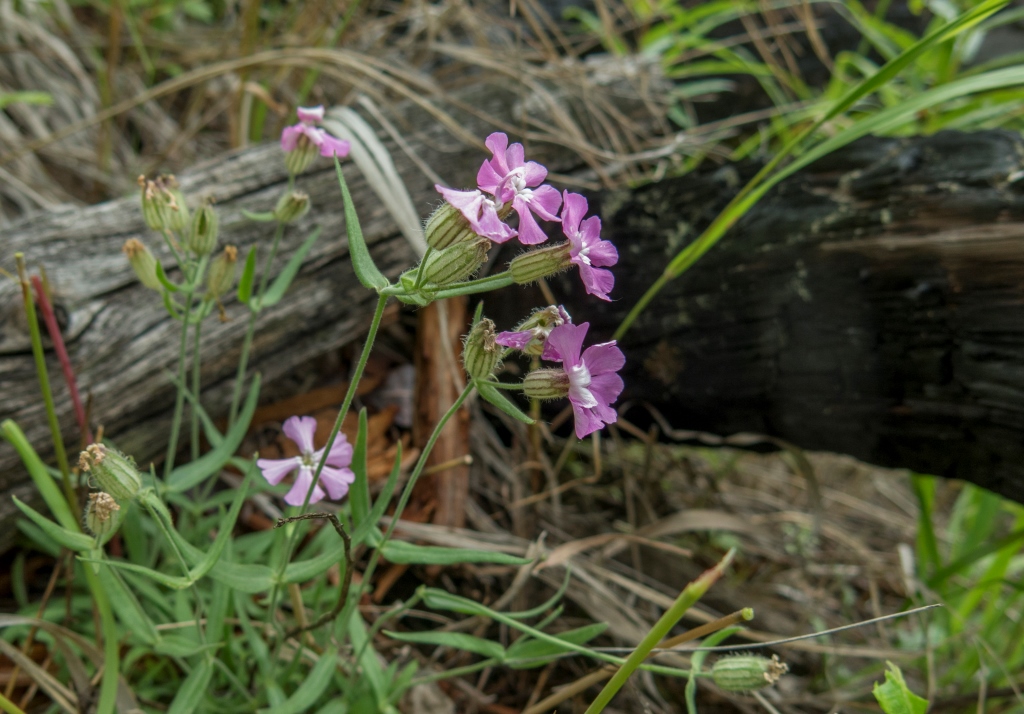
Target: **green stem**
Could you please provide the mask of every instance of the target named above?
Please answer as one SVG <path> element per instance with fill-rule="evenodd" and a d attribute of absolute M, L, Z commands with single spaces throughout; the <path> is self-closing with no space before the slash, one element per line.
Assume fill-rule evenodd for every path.
<path fill-rule="evenodd" d="M 355 395 L 357 387 L 364 371 L 381 322 L 388 297 L 380 295 L 364 346 L 330 435 L 323 449 L 323 454 L 317 466 L 302 505 L 299 509 L 300 513 L 304 512 L 322 471 L 330 454 L 331 449 L 341 428 L 344 418 L 347 414 Z M 268 610 L 268 624 L 273 621 L 280 589 L 279 582 L 295 548 L 299 528 L 295 527 L 288 537 L 272 590 Z"/>
<path fill-rule="evenodd" d="M 433 248 L 428 245 L 426 250 L 421 259 L 419 266 L 418 266 L 416 278 L 414 284 L 414 289 L 418 290 L 422 286 L 424 273 L 424 267 L 428 259 L 433 252 Z"/>
<path fill-rule="evenodd" d="M 202 320 L 200 319 L 195 324 L 193 340 L 192 380 L 191 389 L 194 401 L 190 408 L 191 418 L 191 427 L 190 442 L 192 461 L 198 460 L 200 447 L 199 440 L 200 427 L 199 420 L 199 403 L 201 376 L 200 364 L 201 360 L 200 344 Z M 205 304 L 200 312 L 204 309 Z"/>
<path fill-rule="evenodd" d="M 524 389 L 524 385 L 521 383 L 510 383 L 489 380 L 487 381 L 481 382 L 495 388 L 500 389 L 516 391 L 520 391 Z"/>
<path fill-rule="evenodd" d="M 118 691 L 120 646 L 117 627 L 109 600 L 90 564 L 84 564 L 83 568 L 88 586 L 99 614 L 103 636 L 104 662 L 99 699 L 96 709 L 97 714 L 114 714 Z"/>
<path fill-rule="evenodd" d="M 168 530 L 170 526 L 165 522 L 161 514 L 149 503 L 144 499 L 140 499 L 164 536 L 179 563 L 185 578 L 192 580 L 191 571 L 183 554 Z M 190 586 L 195 602 L 195 625 L 199 639 L 202 644 L 206 644 L 206 637 L 202 625 L 204 606 L 197 585 L 193 581 Z M 151 498 L 157 498 L 154 493 Z"/>
<path fill-rule="evenodd" d="M 233 425 L 237 417 L 243 389 L 245 374 L 254 336 L 257 317 L 262 308 L 261 302 L 265 291 L 270 269 L 276 256 L 283 234 L 285 224 L 278 221 L 269 257 L 262 268 L 255 300 L 250 299 L 250 317 L 243 343 L 238 366 L 229 414 L 228 429 Z M 293 185 L 294 177 L 289 178 L 289 189 Z"/>
<path fill-rule="evenodd" d="M 15 257 L 19 279 L 22 289 L 25 313 L 27 319 L 36 371 L 44 403 L 58 466 L 62 476 L 62 484 L 69 507 L 76 511 L 78 510 L 77 499 L 71 481 L 70 470 L 54 402 L 46 365 L 39 324 L 28 278 L 23 253 L 16 253 Z"/>
<path fill-rule="evenodd" d="M 615 673 L 584 714 L 600 714 L 636 669 L 640 667 L 653 649 L 666 638 L 669 632 L 683 616 L 703 595 L 712 584 L 719 578 L 734 556 L 736 550 L 730 550 L 718 564 L 687 585 L 674 602 L 647 634 L 621 667 Z"/>
<path fill-rule="evenodd" d="M 370 583 L 386 543 L 390 539 L 411 496 L 418 479 L 422 474 L 433 448 L 447 423 L 458 411 L 475 388 L 471 381 L 437 424 L 421 453 L 391 517 L 389 525 L 380 543 L 374 550 L 362 577 L 362 583 Z M 340 622 L 347 622 L 350 615 L 350 606 L 358 602 L 361 595 L 361 588 L 356 588 L 352 592 L 340 617 Z M 360 661 L 362 650 L 356 656 L 355 661 Z"/>
<path fill-rule="evenodd" d="M 475 673 L 484 669 L 500 663 L 497 658 L 489 658 L 473 664 L 438 672 L 411 680 L 410 686 L 414 686 Z"/>
<path fill-rule="evenodd" d="M 184 391 L 186 383 L 186 370 L 187 342 L 189 321 L 192 311 L 193 292 L 188 292 L 185 296 L 185 308 L 182 320 L 182 328 L 179 352 L 177 378 L 178 387 L 171 427 L 171 434 L 169 439 L 164 471 L 164 480 L 168 478 L 173 469 L 179 439 L 184 401 Z"/>

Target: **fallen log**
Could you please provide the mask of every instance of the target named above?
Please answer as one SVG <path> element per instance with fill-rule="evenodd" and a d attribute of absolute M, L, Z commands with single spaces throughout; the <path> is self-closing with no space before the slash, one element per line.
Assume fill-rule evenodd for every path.
<path fill-rule="evenodd" d="M 677 427 L 722 433 L 750 431 L 782 437 L 802 447 L 846 452 L 875 463 L 963 478 L 1024 501 L 1021 393 L 1024 389 L 1021 322 L 1024 220 L 1024 145 L 1016 134 L 991 132 L 915 139 L 868 139 L 824 160 L 777 188 L 689 273 L 668 286 L 626 337 L 628 399 L 651 402 Z M 12 253 L 23 250 L 32 266 L 44 265 L 67 320 L 67 339 L 83 392 L 91 394 L 93 420 L 144 463 L 159 453 L 174 396 L 165 372 L 173 366 L 178 331 L 153 295 L 137 284 L 119 252 L 124 240 L 145 235 L 134 197 L 98 206 L 53 213 L 17 224 L 5 241 L 3 263 L 8 270 Z M 591 195 L 591 203 L 604 217 L 606 235 L 621 249 L 614 303 L 584 299 L 574 272 L 552 282 L 555 292 L 594 327 L 594 339 L 609 335 L 661 266 L 708 222 L 755 167 L 729 166 L 632 190 Z M 316 355 L 360 337 L 371 312 L 371 299 L 351 271 L 333 171 L 326 165 L 299 180 L 319 209 L 288 234 L 283 250 L 287 256 L 317 223 L 324 230 L 288 297 L 263 316 L 252 365 L 271 380 Z M 218 159 L 181 178 L 189 194 L 214 193 L 219 202 L 225 239 L 242 247 L 270 240 L 266 225 L 245 222 L 241 210 L 262 210 L 277 197 L 286 180 L 275 146 L 262 146 Z M 3 417 L 13 417 L 45 453 L 48 437 L 14 284 L 0 282 L 0 385 Z M 203 353 L 204 396 L 215 413 L 224 410 L 245 325 L 241 309 L 229 301 L 227 323 L 209 323 Z M 393 277 L 414 255 L 380 201 L 354 170 L 348 178 L 374 258 Z M 481 159 L 477 148 L 439 149 L 449 142 L 422 128 L 412 147 L 445 176 L 470 177 Z M 12 449 L 0 448 L 0 518 L 9 521 L 9 494 L 32 495 Z M 392 144 L 397 166 L 424 214 L 436 198 L 430 181 Z M 514 288 L 506 301 L 488 299 L 488 313 L 510 322 L 521 316 L 524 289 Z M 556 171 L 572 171 L 579 163 L 566 151 L 541 156 Z M 65 389 L 57 384 L 60 417 L 67 434 L 75 433 Z"/>
<path fill-rule="evenodd" d="M 773 191 L 688 272 L 668 285 L 625 336 L 627 398 L 653 405 L 676 428 L 726 434 L 753 432 L 787 440 L 803 448 L 841 452 L 875 464 L 964 479 L 1024 503 L 1024 141 L 1019 134 L 995 131 L 973 134 L 945 132 L 930 137 L 863 140 L 811 166 Z M 594 339 L 607 338 L 673 255 L 700 232 L 757 167 L 726 167 L 642 187 L 591 197 L 604 219 L 604 235 L 620 248 L 614 303 L 597 305 L 583 294 L 575 273 L 559 277 L 552 288 L 593 325 Z M 638 404 L 626 418 L 651 423 Z"/>

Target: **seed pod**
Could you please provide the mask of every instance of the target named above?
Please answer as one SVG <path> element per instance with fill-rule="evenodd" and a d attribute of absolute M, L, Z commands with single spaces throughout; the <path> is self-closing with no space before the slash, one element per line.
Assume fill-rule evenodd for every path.
<path fill-rule="evenodd" d="M 570 243 L 562 243 L 526 252 L 517 256 L 510 262 L 509 267 L 512 279 L 518 284 L 530 284 L 540 279 L 554 275 L 567 269 L 572 265 L 570 252 L 571 248 Z"/>
<path fill-rule="evenodd" d="M 788 671 L 788 666 L 775 655 L 771 659 L 754 655 L 741 655 L 732 657 L 727 657 L 717 660 L 712 669 L 712 679 L 717 686 L 726 691 L 743 692 L 759 689 L 775 683 Z"/>
<path fill-rule="evenodd" d="M 478 237 L 477 239 L 452 245 L 445 250 L 434 252 L 427 256 L 423 274 L 426 282 L 441 286 L 449 285 L 466 279 L 476 273 L 486 260 L 488 251 L 491 247 L 491 243 L 487 238 Z"/>
<path fill-rule="evenodd" d="M 543 399 L 556 399 L 568 397 L 570 384 L 568 374 L 562 369 L 539 369 L 529 372 L 523 380 L 524 394 L 532 398 Z"/>
<path fill-rule="evenodd" d="M 113 531 L 117 524 L 115 514 L 121 507 L 109 493 L 101 492 L 89 494 L 84 516 L 84 523 L 89 532 L 101 537 Z"/>
<path fill-rule="evenodd" d="M 148 288 L 161 293 L 164 289 L 157 276 L 156 259 L 144 244 L 137 239 L 132 238 L 126 241 L 122 248 L 122 252 L 127 256 L 133 270 L 142 284 Z"/>
<path fill-rule="evenodd" d="M 224 248 L 223 252 L 211 261 L 207 278 L 207 288 L 205 300 L 218 300 L 232 288 L 237 270 L 237 247 L 228 245 Z"/>
<path fill-rule="evenodd" d="M 495 325 L 490 319 L 484 318 L 477 323 L 466 337 L 463 352 L 463 363 L 466 371 L 469 376 L 476 379 L 486 379 L 493 374 L 497 366 L 502 351 L 495 341 Z"/>
<path fill-rule="evenodd" d="M 204 203 L 196 211 L 192 219 L 187 247 L 197 256 L 206 256 L 211 254 L 216 246 L 219 229 L 219 221 L 217 213 L 209 203 Z"/>
<path fill-rule="evenodd" d="M 107 448 L 104 444 L 92 444 L 79 454 L 79 468 L 95 479 L 101 489 L 118 501 L 132 500 L 138 493 L 142 484 L 141 477 L 133 459 L 116 450 Z"/>
<path fill-rule="evenodd" d="M 474 239 L 477 235 L 467 220 L 460 211 L 446 201 L 427 219 L 424 233 L 427 244 L 437 250 L 442 250 L 452 245 Z"/>
<path fill-rule="evenodd" d="M 141 191 L 141 205 L 144 219 L 149 227 L 157 231 L 172 230 L 182 232 L 189 226 L 189 216 L 184 197 L 173 175 L 162 175 L 152 180 L 148 180 L 140 174 L 138 181 Z"/>
<path fill-rule="evenodd" d="M 274 217 L 281 223 L 289 223 L 297 220 L 301 218 L 309 211 L 311 203 L 307 193 L 300 191 L 292 191 L 283 195 L 279 200 L 274 211 Z"/>

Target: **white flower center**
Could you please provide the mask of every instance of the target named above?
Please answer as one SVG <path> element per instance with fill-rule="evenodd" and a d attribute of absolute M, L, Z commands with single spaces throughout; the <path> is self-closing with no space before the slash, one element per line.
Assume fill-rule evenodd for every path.
<path fill-rule="evenodd" d="M 568 368 L 567 372 L 570 384 L 570 397 L 581 406 L 587 408 L 597 406 L 598 402 L 589 388 L 592 380 L 591 374 L 582 358 L 579 363 Z"/>
<path fill-rule="evenodd" d="M 511 171 L 506 179 L 517 194 L 523 194 L 526 188 L 525 175 L 525 167 L 521 167 Z"/>
<path fill-rule="evenodd" d="M 311 468 L 315 467 L 314 454 L 310 452 L 303 452 L 300 456 L 294 457 L 301 468 Z"/>

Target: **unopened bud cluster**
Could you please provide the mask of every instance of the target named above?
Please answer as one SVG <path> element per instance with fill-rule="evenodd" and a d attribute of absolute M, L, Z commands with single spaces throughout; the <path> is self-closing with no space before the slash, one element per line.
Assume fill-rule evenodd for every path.
<path fill-rule="evenodd" d="M 216 246 L 219 227 L 218 214 L 208 202 L 200 206 L 193 216 L 187 244 L 188 249 L 196 255 L 202 257 L 212 254 Z"/>
<path fill-rule="evenodd" d="M 80 470 L 96 481 L 100 489 L 117 501 L 129 501 L 137 495 L 142 485 L 141 477 L 133 459 L 116 450 L 94 443 L 80 453 L 79 464 Z"/>
<path fill-rule="evenodd" d="M 277 221 L 281 223 L 288 223 L 296 221 L 303 217 L 310 210 L 310 199 L 308 194 L 302 191 L 297 191 L 293 190 L 283 195 L 279 200 L 274 211 L 274 216 Z"/>
<path fill-rule="evenodd" d="M 155 291 L 162 292 L 163 287 L 157 276 L 156 259 L 144 244 L 137 239 L 132 238 L 126 241 L 122 248 L 122 252 L 126 255 L 135 274 L 144 286 Z"/>
<path fill-rule="evenodd" d="M 711 673 L 713 682 L 721 689 L 732 692 L 743 692 L 756 690 L 774 684 L 788 671 L 788 666 L 775 655 L 770 658 L 754 655 L 742 655 L 722 658 L 715 662 Z"/>
<path fill-rule="evenodd" d="M 190 219 L 184 197 L 173 175 L 161 175 L 151 181 L 140 175 L 137 181 L 140 187 L 143 216 L 148 226 L 154 230 L 184 232 L 189 225 Z"/>

